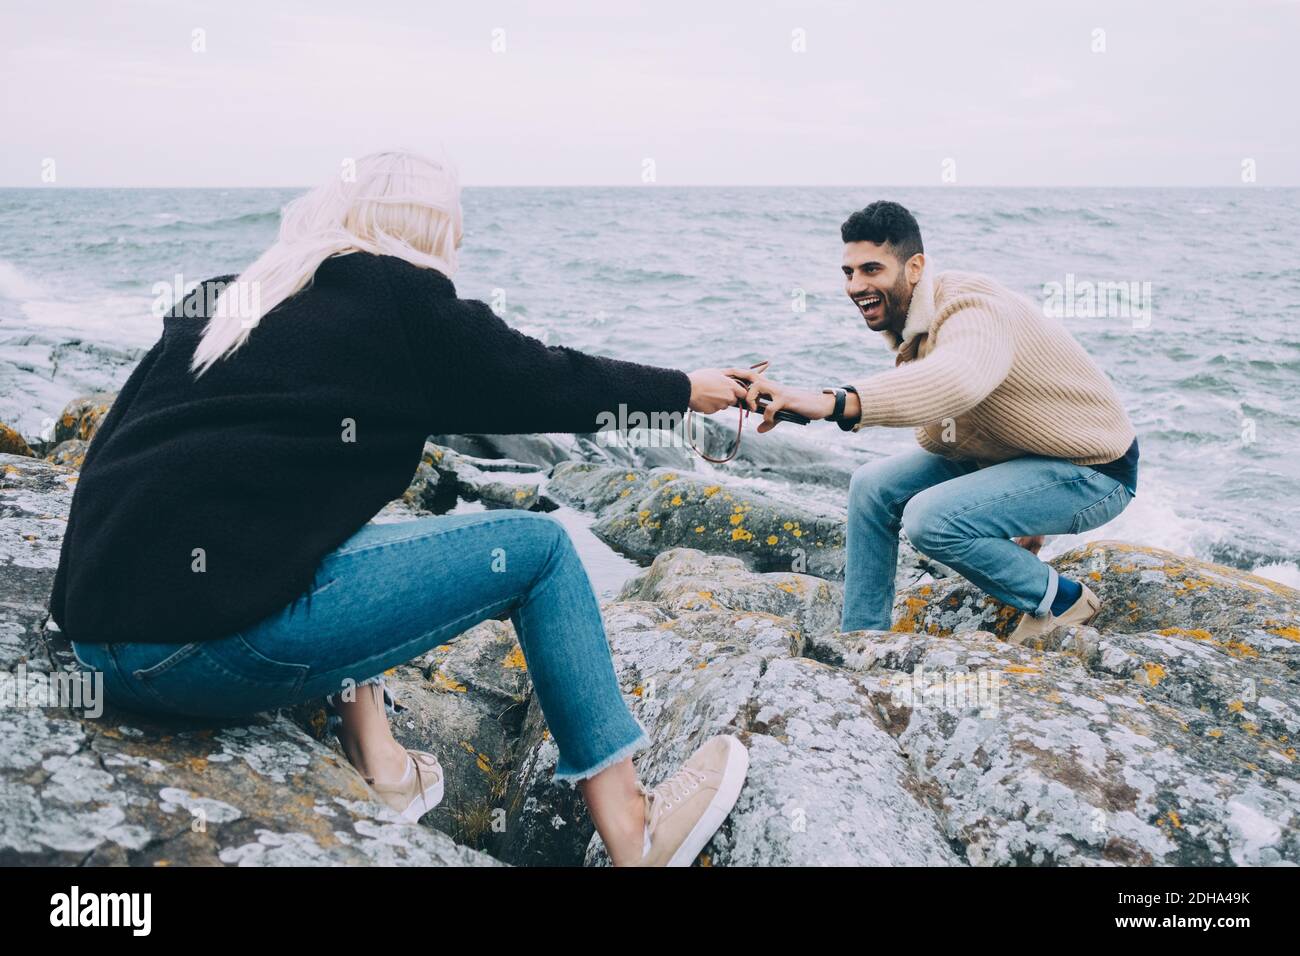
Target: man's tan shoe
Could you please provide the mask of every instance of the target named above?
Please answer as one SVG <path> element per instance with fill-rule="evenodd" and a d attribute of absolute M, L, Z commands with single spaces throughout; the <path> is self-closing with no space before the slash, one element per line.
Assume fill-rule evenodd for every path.
<path fill-rule="evenodd" d="M 444 794 L 444 777 L 442 769 L 436 757 L 430 753 L 407 749 L 408 761 L 406 772 L 402 780 L 392 784 L 377 784 L 372 777 L 362 777 L 379 798 L 397 813 L 405 822 L 416 823 L 424 814 L 433 809 L 441 802 Z"/>
<path fill-rule="evenodd" d="M 1059 626 L 1082 625 L 1089 623 L 1098 613 L 1100 606 L 1100 600 L 1087 586 L 1081 583 L 1082 592 L 1077 600 L 1059 616 L 1049 614 L 1041 618 L 1037 618 L 1026 611 L 1007 639 L 1009 643 L 1020 645 L 1044 635 Z"/>
<path fill-rule="evenodd" d="M 696 750 L 677 773 L 649 791 L 642 788 L 646 803 L 646 850 L 639 866 L 690 866 L 726 818 L 737 801 L 748 770 L 748 752 L 739 739 L 731 735 L 720 735 L 712 738 Z"/>

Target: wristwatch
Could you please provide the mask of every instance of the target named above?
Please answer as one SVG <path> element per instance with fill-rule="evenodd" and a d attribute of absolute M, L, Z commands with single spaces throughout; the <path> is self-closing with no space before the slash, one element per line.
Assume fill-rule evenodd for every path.
<path fill-rule="evenodd" d="M 847 396 L 845 390 L 841 388 L 823 388 L 823 394 L 833 394 L 835 398 L 833 411 L 824 419 L 828 421 L 838 422 L 842 420 Z"/>
<path fill-rule="evenodd" d="M 856 426 L 859 420 L 844 417 L 844 410 L 848 392 L 852 392 L 861 399 L 860 395 L 855 387 L 851 385 L 844 385 L 836 390 L 836 408 L 830 420 L 834 420 L 842 431 L 852 431 Z M 828 388 L 822 391 L 830 391 Z"/>

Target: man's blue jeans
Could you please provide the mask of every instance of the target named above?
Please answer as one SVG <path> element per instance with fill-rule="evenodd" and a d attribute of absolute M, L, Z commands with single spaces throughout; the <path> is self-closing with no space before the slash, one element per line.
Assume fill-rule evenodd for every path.
<path fill-rule="evenodd" d="M 175 643 L 73 643 L 82 667 L 104 671 L 105 696 L 111 703 L 155 713 L 211 717 L 242 716 L 340 692 L 348 680 L 360 683 L 444 643 L 484 620 L 510 615 L 541 709 L 560 752 L 555 778 L 574 780 L 588 777 L 629 756 L 648 743 L 644 730 L 627 708 L 617 682 L 599 608 L 589 578 L 562 524 L 543 514 L 502 510 L 365 526 L 320 563 L 313 586 L 280 611 L 239 632 L 214 640 Z"/>
<path fill-rule="evenodd" d="M 1046 615 L 1056 595 L 1058 576 L 1054 568 L 1010 540 L 1015 537 L 1045 534 L 1075 534 L 1096 528 L 1118 515 L 1133 498 L 1124 484 L 1091 468 L 1059 459 L 1031 456 L 981 468 L 971 461 L 953 460 L 919 449 L 859 466 L 850 482 L 844 602 L 841 631 L 890 629 L 900 528 L 920 552 L 950 567 L 999 601 L 1039 616 Z"/>

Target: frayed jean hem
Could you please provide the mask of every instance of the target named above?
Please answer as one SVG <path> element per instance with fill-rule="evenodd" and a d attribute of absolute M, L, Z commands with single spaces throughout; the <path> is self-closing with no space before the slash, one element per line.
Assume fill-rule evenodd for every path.
<path fill-rule="evenodd" d="M 386 714 L 391 717 L 396 714 L 395 700 L 385 682 L 384 675 L 380 674 L 357 682 L 357 686 L 363 686 L 369 684 L 378 684 L 382 689 L 383 697 Z M 329 734 L 336 734 L 342 722 L 340 717 L 333 705 L 332 700 L 335 695 L 331 694 L 325 698 L 325 708 L 327 716 L 325 731 L 327 738 Z"/>
<path fill-rule="evenodd" d="M 648 735 L 642 729 L 637 738 L 629 744 L 622 747 L 590 768 L 582 771 L 562 771 L 558 763 L 554 776 L 555 781 L 575 786 L 580 781 L 591 778 L 612 766 L 632 756 L 639 751 L 649 746 L 650 742 Z"/>

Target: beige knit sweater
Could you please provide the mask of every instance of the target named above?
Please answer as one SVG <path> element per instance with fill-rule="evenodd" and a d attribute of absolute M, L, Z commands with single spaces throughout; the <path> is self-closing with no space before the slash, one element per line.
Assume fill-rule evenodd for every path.
<path fill-rule="evenodd" d="M 854 384 L 862 401 L 862 417 L 852 430 L 868 426 L 915 427 L 920 446 L 937 454 L 992 463 L 1032 454 L 1068 459 L 1080 465 L 1101 464 L 1123 456 L 1136 434 L 1111 382 L 1061 324 L 1026 298 L 981 275 L 950 271 L 936 274 L 928 262 L 915 289 L 901 337 L 887 330 L 883 334 L 897 355 L 895 368 Z"/>

